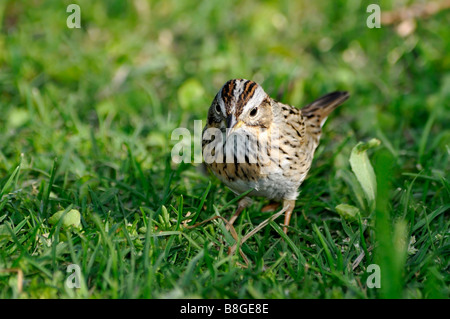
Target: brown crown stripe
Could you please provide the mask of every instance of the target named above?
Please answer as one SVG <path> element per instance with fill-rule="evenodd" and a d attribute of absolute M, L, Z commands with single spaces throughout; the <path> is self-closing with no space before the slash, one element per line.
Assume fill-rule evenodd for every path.
<path fill-rule="evenodd" d="M 253 96 L 255 92 L 258 84 L 252 81 L 248 80 L 244 85 L 244 89 L 240 96 L 236 106 L 236 117 L 239 117 L 243 111 L 244 107 Z"/>
<path fill-rule="evenodd" d="M 235 85 L 235 80 L 229 80 L 224 86 L 221 93 L 223 101 L 224 101 L 225 105 L 228 106 L 232 99 L 234 89 Z M 227 106 L 227 113 L 228 113 L 229 108 Z"/>

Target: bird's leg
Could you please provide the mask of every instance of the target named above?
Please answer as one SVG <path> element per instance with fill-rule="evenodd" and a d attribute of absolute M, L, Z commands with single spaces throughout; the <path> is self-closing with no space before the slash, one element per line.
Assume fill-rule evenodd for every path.
<path fill-rule="evenodd" d="M 228 225 L 227 223 L 226 229 L 229 230 L 230 226 L 232 226 L 235 221 L 246 207 L 250 205 L 252 201 L 249 197 L 244 197 L 238 202 L 238 206 L 235 212 L 230 219 Z"/>
<path fill-rule="evenodd" d="M 287 209 L 286 210 L 285 215 L 284 225 L 283 230 L 286 235 L 287 233 L 287 228 L 289 225 L 291 217 L 293 210 L 295 207 L 295 200 L 284 200 L 283 203 L 283 208 Z"/>

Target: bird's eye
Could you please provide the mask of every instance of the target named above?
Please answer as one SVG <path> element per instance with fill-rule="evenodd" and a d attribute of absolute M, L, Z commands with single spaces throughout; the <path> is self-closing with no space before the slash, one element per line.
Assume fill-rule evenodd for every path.
<path fill-rule="evenodd" d="M 252 117 L 256 116 L 257 112 L 258 114 L 258 109 L 256 106 L 255 108 L 251 110 L 250 115 Z"/>
<path fill-rule="evenodd" d="M 218 104 L 216 104 L 215 108 L 216 112 L 220 114 L 221 112 L 220 105 Z"/>

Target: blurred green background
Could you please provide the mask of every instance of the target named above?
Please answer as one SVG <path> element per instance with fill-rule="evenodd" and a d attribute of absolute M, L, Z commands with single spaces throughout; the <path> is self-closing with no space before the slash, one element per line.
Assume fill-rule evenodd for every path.
<path fill-rule="evenodd" d="M 366 27 L 368 1 L 338 1 L 118 1 L 4 1 L 0 2 L 0 226 L 0 269 L 22 268 L 26 285 L 20 292 L 11 271 L 0 273 L 0 297 L 8 297 L 114 297 L 170 297 L 301 298 L 449 297 L 449 236 L 450 54 L 450 10 L 444 9 L 430 16 L 403 21 L 410 31 L 403 34 L 396 24 L 374 29 Z M 299 230 L 291 233 L 293 246 L 281 241 L 275 225 L 270 227 L 246 251 L 255 266 L 246 271 L 229 263 L 223 245 L 209 245 L 217 239 L 217 225 L 156 238 L 149 231 L 153 216 L 156 223 L 164 210 L 175 221 L 189 211 L 199 221 L 208 217 L 235 197 L 223 185 L 205 175 L 199 166 L 170 164 L 171 131 L 179 126 L 193 129 L 193 120 L 205 120 L 209 105 L 220 87 L 231 78 L 247 78 L 260 83 L 273 98 L 299 107 L 332 90 L 348 90 L 352 97 L 329 118 L 311 173 L 303 186 L 294 223 Z M 381 221 L 385 217 L 384 247 L 391 247 L 398 225 L 404 225 L 402 241 L 415 237 L 417 251 L 397 261 L 395 249 L 365 258 L 354 272 L 349 265 L 375 242 L 376 232 L 372 213 L 361 203 L 347 160 L 356 142 L 376 137 L 382 145 L 371 153 L 377 175 L 388 179 L 385 202 L 379 201 Z M 81 212 L 84 232 L 66 233 L 70 240 L 58 238 L 65 231 L 48 223 L 47 216 L 72 205 Z M 80 262 L 88 288 L 75 293 L 63 287 L 65 266 Z M 365 289 L 365 266 L 377 261 L 390 267 L 382 289 Z M 355 205 L 363 212 L 363 221 L 346 222 L 334 209 L 340 202 Z M 81 29 L 68 29 L 66 7 L 73 2 L 81 7 Z M 383 13 L 427 1 L 377 1 Z M 240 220 L 244 234 L 252 217 L 261 218 L 260 203 Z M 170 226 L 162 221 L 158 228 L 165 231 L 181 231 L 172 219 Z M 310 223 L 317 224 L 324 237 L 320 237 Z M 232 213 L 232 205 L 222 212 L 227 216 Z"/>

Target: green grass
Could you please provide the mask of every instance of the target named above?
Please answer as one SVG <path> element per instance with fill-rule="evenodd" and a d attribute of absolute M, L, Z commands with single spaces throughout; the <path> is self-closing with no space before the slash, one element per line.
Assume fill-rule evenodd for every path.
<path fill-rule="evenodd" d="M 239 1 L 77 1 L 81 8 L 81 29 L 66 28 L 66 6 L 73 1 L 23 1 L 1 1 L 0 7 L 0 298 L 182 298 L 449 298 L 450 122 L 450 10 L 417 21 L 414 33 L 401 38 L 391 26 L 368 30 L 365 3 L 358 1 L 308 2 L 288 1 L 264 1 L 259 4 Z M 247 269 L 239 266 L 245 262 L 239 254 L 227 256 L 234 241 L 219 219 L 189 230 L 185 223 L 200 222 L 216 215 L 228 218 L 236 207 L 235 196 L 199 165 L 171 163 L 172 129 L 185 126 L 193 132 L 194 120 L 205 120 L 207 109 L 220 86 L 229 79 L 240 77 L 256 80 L 275 98 L 299 107 L 334 89 L 348 90 L 352 97 L 329 118 L 308 179 L 303 184 L 287 237 L 280 228 L 281 218 L 271 223 L 241 246 L 250 263 Z M 378 138 L 382 145 L 367 151 L 377 179 L 376 208 L 371 210 L 349 164 L 350 151 L 358 142 Z M 260 210 L 268 202 L 262 199 L 246 210 L 235 224 L 240 238 L 271 215 Z M 81 230 L 50 224 L 48 218 L 58 211 L 76 209 L 81 213 Z M 64 286 L 68 264 L 79 264 L 83 276 L 81 289 L 70 289 Z M 379 264 L 381 271 L 381 288 L 367 288 L 368 265 Z M 338 204 L 351 204 L 361 212 L 360 218 L 345 219 L 335 210 Z M 16 268 L 23 272 L 23 289 L 20 293 Z M 381 2 L 382 11 L 395 8 L 393 1 Z"/>

